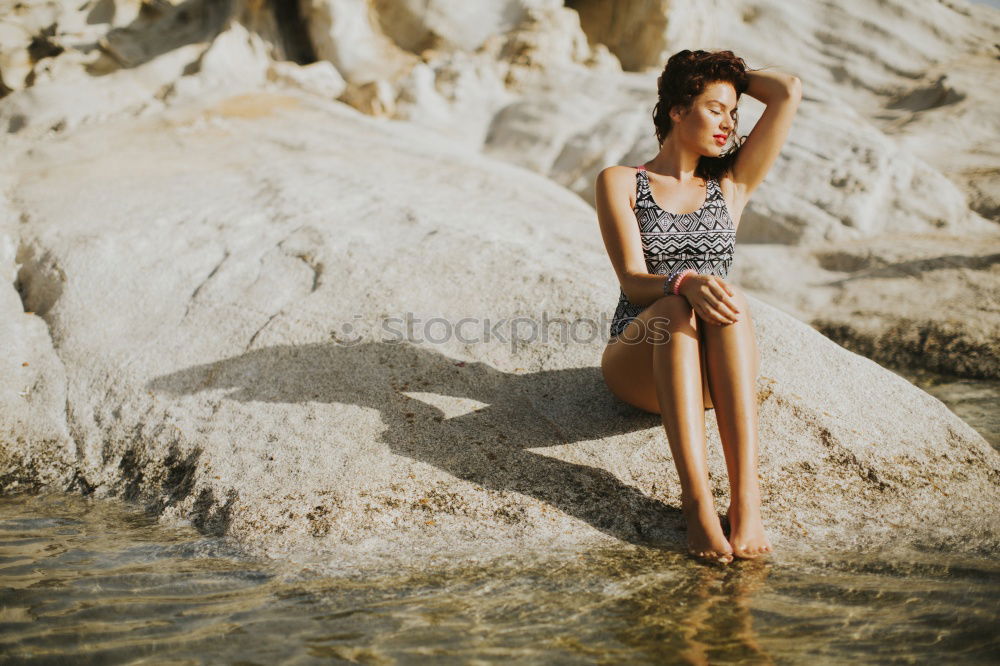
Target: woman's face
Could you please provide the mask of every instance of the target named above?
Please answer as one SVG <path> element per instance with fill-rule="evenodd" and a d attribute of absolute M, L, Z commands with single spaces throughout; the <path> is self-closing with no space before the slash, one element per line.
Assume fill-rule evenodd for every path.
<path fill-rule="evenodd" d="M 703 155 L 714 156 L 720 155 L 734 130 L 736 122 L 736 113 L 737 97 L 734 87 L 729 82 L 714 82 L 706 85 L 705 89 L 693 101 L 691 109 L 685 114 L 673 113 L 674 125 L 671 133 L 677 131 L 679 139 L 693 150 Z M 720 141 L 716 135 L 725 135 L 725 140 Z"/>

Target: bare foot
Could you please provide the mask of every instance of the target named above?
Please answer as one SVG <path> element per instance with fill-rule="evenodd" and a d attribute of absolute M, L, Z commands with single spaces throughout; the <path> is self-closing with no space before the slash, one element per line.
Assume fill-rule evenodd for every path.
<path fill-rule="evenodd" d="M 747 559 L 754 559 L 772 552 L 772 547 L 764 532 L 759 506 L 759 498 L 752 497 L 741 500 L 732 500 L 729 505 L 726 516 L 730 526 L 729 542 L 736 557 Z"/>
<path fill-rule="evenodd" d="M 682 501 L 682 510 L 687 523 L 687 546 L 689 554 L 704 561 L 728 564 L 733 560 L 733 551 L 722 530 L 720 522 L 713 503 L 709 500 L 698 502 Z"/>

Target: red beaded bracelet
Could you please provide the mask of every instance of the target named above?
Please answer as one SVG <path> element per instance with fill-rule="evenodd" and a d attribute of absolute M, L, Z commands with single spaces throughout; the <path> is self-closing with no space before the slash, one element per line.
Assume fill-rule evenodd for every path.
<path fill-rule="evenodd" d="M 672 291 L 673 295 L 679 295 L 679 288 L 684 278 L 688 275 L 692 273 L 696 273 L 695 269 L 686 269 L 679 273 L 675 279 Z"/>

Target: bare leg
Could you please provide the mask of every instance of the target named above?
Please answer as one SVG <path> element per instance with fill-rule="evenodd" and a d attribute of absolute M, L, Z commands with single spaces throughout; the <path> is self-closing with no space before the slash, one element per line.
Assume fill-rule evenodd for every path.
<path fill-rule="evenodd" d="M 737 289 L 736 303 L 740 310 L 739 322 L 724 326 L 700 323 L 706 347 L 710 390 L 712 394 L 730 482 L 730 504 L 727 514 L 731 527 L 729 541 L 737 558 L 754 558 L 771 551 L 771 545 L 764 532 L 760 512 L 760 494 L 758 472 L 758 419 L 755 382 L 758 370 L 758 356 L 748 304 Z"/>
<path fill-rule="evenodd" d="M 697 324 L 703 325 L 685 304 L 686 311 L 682 317 L 676 309 L 669 313 L 668 307 L 678 302 L 674 301 L 660 308 L 671 323 L 669 339 L 654 344 L 652 353 L 654 382 L 662 420 L 677 469 L 682 491 L 682 507 L 688 526 L 688 547 L 691 554 L 724 563 L 732 561 L 732 546 L 727 542 L 716 512 L 707 471 L 703 390 Z"/>

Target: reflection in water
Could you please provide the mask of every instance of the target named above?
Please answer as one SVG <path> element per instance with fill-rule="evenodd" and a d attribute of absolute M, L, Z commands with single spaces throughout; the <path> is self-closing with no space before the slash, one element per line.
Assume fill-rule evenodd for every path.
<path fill-rule="evenodd" d="M 332 659 L 359 663 L 582 662 L 767 664 L 794 661 L 837 663 L 872 661 L 994 663 L 1000 648 L 995 629 L 1000 609 L 1000 566 L 990 560 L 958 561 L 942 553 L 891 560 L 820 552 L 777 562 L 740 562 L 724 567 L 703 566 L 680 554 L 631 545 L 557 555 L 544 562 L 515 557 L 505 562 L 407 574 L 332 578 L 286 564 L 243 558 L 219 539 L 207 538 L 190 529 L 162 527 L 147 515 L 115 502 L 68 495 L 0 498 L 0 653 L 19 663 L 77 661 L 104 663 L 181 661 L 255 664 L 328 662 Z"/>

